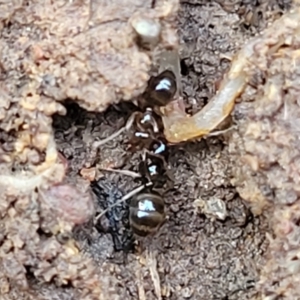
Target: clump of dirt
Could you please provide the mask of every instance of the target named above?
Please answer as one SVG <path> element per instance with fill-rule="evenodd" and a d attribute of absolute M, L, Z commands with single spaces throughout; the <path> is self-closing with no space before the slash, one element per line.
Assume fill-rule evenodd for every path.
<path fill-rule="evenodd" d="M 1 192 L 0 211 L 0 266 L 1 270 L 0 293 L 3 299 L 34 299 L 56 297 L 39 288 L 41 283 L 53 290 L 50 283 L 66 288 L 78 299 L 94 299 L 119 298 L 113 291 L 117 280 L 108 276 L 101 277 L 90 259 L 83 256 L 71 235 L 73 228 L 89 221 L 94 214 L 94 200 L 89 187 L 89 182 L 83 181 L 79 178 L 65 175 L 72 170 L 68 161 L 58 153 L 52 126 L 52 114 L 64 115 L 66 111 L 65 107 L 57 102 L 71 98 L 87 109 L 101 112 L 110 105 L 120 101 L 132 99 L 142 92 L 148 79 L 152 61 L 160 49 L 176 47 L 178 42 L 174 27 L 174 20 L 178 6 L 178 0 L 169 0 L 154 6 L 151 1 L 117 1 L 108 3 L 101 1 L 22 1 L 7 1 L 0 4 L 1 53 L 0 62 L 0 171 Z M 138 43 L 138 37 L 132 23 L 145 18 L 149 22 L 154 21 L 160 25 L 160 44 L 154 49 L 144 49 Z"/>
<path fill-rule="evenodd" d="M 269 236 L 268 260 L 261 272 L 261 276 L 258 287 L 262 292 L 263 299 L 274 299 L 280 297 L 287 299 L 296 299 L 300 298 L 299 277 L 294 275 L 299 273 L 299 209 L 299 137 L 298 123 L 300 118 L 300 110 L 298 98 L 300 77 L 299 70 L 300 59 L 299 52 L 300 42 L 299 33 L 300 9 L 296 8 L 294 12 L 286 15 L 270 28 L 262 40 L 258 38 L 253 47 L 254 52 L 248 67 L 248 71 L 252 76 L 239 104 L 235 108 L 235 114 L 237 122 L 237 130 L 230 139 L 229 150 L 231 157 L 236 163 L 233 182 L 242 198 L 250 202 L 252 210 L 255 214 L 261 214 L 265 209 L 273 229 L 273 234 Z"/>
<path fill-rule="evenodd" d="M 1 246 L 0 250 L 1 278 L 1 295 L 8 294 L 13 286 L 23 291 L 30 290 L 29 281 L 34 278 L 42 282 L 54 282 L 59 286 L 65 286 L 71 284 L 81 290 L 83 297 L 94 290 L 94 295 L 100 295 L 99 278 L 91 262 L 82 258 L 72 238 L 71 233 L 73 227 L 90 219 L 94 211 L 92 198 L 80 184 L 72 185 L 67 183 L 54 186 L 46 190 L 41 189 L 33 190 L 29 179 L 16 177 L 12 186 L 8 179 L 1 183 L 1 197 L 7 201 L 1 201 Z"/>
<path fill-rule="evenodd" d="M 155 20 L 161 25 L 161 31 L 160 48 L 177 46 L 177 39 L 173 21 L 178 9 L 178 0 L 172 0 L 164 1 L 152 7 L 152 1 L 116 1 L 108 4 L 101 1 L 94 0 L 90 1 L 47 1 L 42 3 L 38 1 L 20 1 L 14 5 L 10 4 L 2 4 L 0 23 L 2 27 L 1 52 L 2 56 L 1 63 L 2 69 L 6 74 L 15 71 L 21 72 L 24 80 L 30 80 L 34 82 L 35 88 L 39 95 L 57 100 L 63 100 L 67 98 L 77 99 L 81 106 L 93 111 L 104 111 L 110 104 L 125 100 L 130 100 L 140 94 L 144 89 L 148 78 L 152 60 L 153 52 L 141 49 L 136 42 L 137 38 L 132 22 L 139 16 L 143 16 L 150 20 Z M 55 108 L 48 104 L 45 108 L 48 114 L 52 114 Z M 47 103 L 44 99 L 41 103 Z"/>

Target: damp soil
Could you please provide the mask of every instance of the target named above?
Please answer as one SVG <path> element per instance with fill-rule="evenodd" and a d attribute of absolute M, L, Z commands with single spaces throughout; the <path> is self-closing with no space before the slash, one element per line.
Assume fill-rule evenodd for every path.
<path fill-rule="evenodd" d="M 73 88 L 62 58 L 55 66 L 58 82 L 48 76 L 42 86 L 33 85 L 25 89 L 26 95 L 34 98 L 36 90 L 42 89 L 44 97 L 61 101 L 58 108 L 49 107 L 46 99 L 42 112 L 46 112 L 47 118 L 41 119 L 45 128 L 50 124 L 54 131 L 54 139 L 60 155 L 60 169 L 55 173 L 64 178 L 64 185 L 60 188 L 46 186 L 44 191 L 20 192 L 15 194 L 4 192 L 10 203 L 3 210 L 0 235 L 1 257 L 5 271 L 0 277 L 0 291 L 5 299 L 87 299 L 95 287 L 99 288 L 98 299 L 231 299 L 259 299 L 260 293 L 256 286 L 260 278 L 260 272 L 265 264 L 268 244 L 266 233 L 270 231 L 268 219 L 263 215 L 253 215 L 250 205 L 242 200 L 231 182 L 234 166 L 226 141 L 220 136 L 170 147 L 169 164 L 174 175 L 174 188 L 167 191 L 164 197 L 168 219 L 154 237 L 135 240 L 128 225 L 128 207 L 126 203 L 122 203 L 95 223 L 88 216 L 96 214 L 139 185 L 139 181 L 127 175 L 103 170 L 109 168 L 136 171 L 140 156 L 140 152 L 132 153 L 127 151 L 127 138 L 124 134 L 104 145 L 97 152 L 92 149 L 92 143 L 110 135 L 121 127 L 136 108 L 128 102 L 111 106 L 104 112 L 91 112 L 86 109 L 96 110 L 94 97 L 97 91 L 106 97 L 101 110 L 124 97 L 135 97 L 133 77 L 140 77 L 137 89 L 141 89 L 146 82 L 149 58 L 138 52 L 143 60 L 142 70 L 136 67 L 137 60 L 127 73 L 134 71 L 131 78 L 121 85 L 113 81 L 111 93 L 102 86 L 93 86 L 91 74 L 84 73 L 84 85 L 86 90 L 81 90 L 78 81 Z M 215 93 L 218 80 L 225 74 L 230 65 L 230 58 L 246 41 L 282 15 L 290 6 L 289 1 L 211 1 L 191 0 L 181 2 L 177 19 L 179 37 L 184 99 L 188 112 L 193 113 L 202 108 Z M 3 155 L 20 136 L 10 133 L 18 130 L 17 124 L 8 135 L 4 124 L 10 124 L 8 117 L 34 118 L 31 114 L 22 116 L 17 105 L 13 102 L 14 114 L 1 117 L 1 139 L 6 148 L 0 153 L 4 163 L 15 170 L 24 169 L 23 161 L 9 162 L 9 157 Z M 17 66 L 4 65 L 7 76 L 3 79 L 20 81 L 20 89 L 31 81 L 26 68 L 16 61 Z M 82 214 L 63 201 L 69 193 L 77 194 L 78 199 L 82 199 Z M 17 37 L 24 25 L 7 22 L 3 24 L 6 36 Z M 29 237 L 35 242 L 24 244 L 16 231 L 26 223 L 25 232 L 38 232 Z M 33 150 L 26 154 L 31 164 L 37 165 L 47 157 L 46 151 L 39 156 Z M 0 96 L 7 97 L 16 93 L 21 99 L 23 91 L 12 89 Z M 80 60 L 86 57 L 76 57 L 75 73 L 80 74 Z M 213 200 L 223 209 L 217 213 L 209 204 Z M 46 219 L 50 214 L 59 215 L 54 221 Z M 48 118 L 55 111 L 67 112 L 65 116 L 57 114 Z M 97 181 L 96 188 L 89 188 L 89 181 Z M 42 134 L 35 144 L 43 144 Z M 14 225 L 13 219 L 17 214 L 19 223 Z M 38 46 L 34 54 L 42 55 Z M 32 76 L 40 71 L 32 69 Z M 89 190 L 89 197 L 85 197 L 85 190 Z M 38 199 L 44 199 L 40 208 Z M 113 94 L 119 90 L 118 99 Z M 75 44 L 80 48 L 81 39 Z M 129 81 L 131 88 L 125 88 Z M 88 98 L 83 96 L 88 90 Z M 23 107 L 30 103 L 25 101 Z M 9 47 L 3 50 L 9 52 Z"/>
<path fill-rule="evenodd" d="M 170 148 L 169 163 L 175 178 L 175 187 L 165 194 L 167 221 L 155 236 L 148 239 L 139 239 L 139 245 L 131 244 L 131 237 L 126 210 L 126 204 L 121 204 L 105 219 L 98 222 L 95 228 L 90 225 L 75 229 L 75 236 L 82 250 L 90 255 L 99 266 L 102 276 L 111 276 L 117 278 L 118 283 L 115 287 L 121 296 L 131 299 L 143 299 L 138 287 L 144 291 L 146 299 L 158 299 L 154 286 L 159 284 L 161 295 L 167 299 L 228 299 L 251 298 L 255 293 L 254 286 L 259 277 L 259 270 L 264 262 L 263 255 L 266 249 L 265 233 L 268 229 L 268 224 L 263 217 L 254 217 L 247 206 L 238 195 L 230 182 L 231 166 L 228 161 L 226 146 L 220 138 L 211 138 L 203 141 Z M 86 128 L 91 119 L 103 118 L 103 115 L 91 115 L 73 104 L 68 104 L 69 115 L 64 119 L 54 118 L 58 147 L 65 157 L 73 162 L 70 166 L 70 174 L 79 174 L 82 169 L 95 165 L 102 169 L 115 167 L 124 170 L 137 171 L 137 165 L 140 158 L 139 153 L 133 154 L 126 152 L 125 135 L 101 148 L 97 155 L 89 151 L 89 143 L 82 143 L 82 136 L 86 134 Z M 102 171 L 98 182 L 101 192 L 95 190 L 95 202 L 99 212 L 139 185 L 131 176 Z M 219 219 L 212 209 L 205 210 L 197 203 L 202 200 L 206 202 L 216 198 L 226 204 L 225 219 Z M 104 127 L 104 119 L 99 126 L 94 119 L 95 129 L 88 132 L 90 142 L 99 137 L 106 137 L 117 129 L 109 124 Z M 104 114 L 107 124 L 122 123 L 124 116 L 120 117 L 118 111 L 112 110 Z M 61 131 L 62 123 L 68 128 L 75 128 L 70 140 Z M 151 277 L 151 271 L 154 267 L 159 277 L 159 282 Z M 155 256 L 156 263 L 152 263 L 149 252 Z M 118 157 L 124 157 L 120 165 Z M 107 229 L 115 225 L 113 232 Z"/>

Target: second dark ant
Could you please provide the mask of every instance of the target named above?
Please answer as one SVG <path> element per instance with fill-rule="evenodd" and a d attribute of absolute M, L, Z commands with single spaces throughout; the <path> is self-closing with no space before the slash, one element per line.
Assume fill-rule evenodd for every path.
<path fill-rule="evenodd" d="M 166 158 L 168 157 L 168 150 L 164 141 L 158 139 L 153 141 L 150 148 L 146 149 L 142 156 L 142 160 L 139 164 L 139 172 L 142 176 L 142 183 L 145 188 L 130 199 L 129 220 L 132 231 L 137 235 L 143 237 L 157 232 L 165 220 L 166 215 L 165 212 L 165 207 L 163 195 L 166 187 L 173 187 L 173 183 L 171 174 L 166 162 Z M 147 187 L 147 183 L 152 185 Z"/>
<path fill-rule="evenodd" d="M 119 136 L 121 133 L 126 132 L 130 138 L 128 144 L 130 144 L 132 151 L 148 148 L 148 143 L 160 136 L 163 137 L 163 125 L 160 114 L 159 108 L 166 105 L 172 101 L 177 90 L 177 86 L 175 74 L 171 70 L 166 70 L 156 76 L 153 76 L 149 79 L 147 87 L 145 91 L 138 100 L 138 107 L 143 111 L 134 111 L 129 118 L 124 126 L 116 132 L 109 136 L 109 137 L 99 141 L 94 142 L 93 148 L 96 149 Z"/>

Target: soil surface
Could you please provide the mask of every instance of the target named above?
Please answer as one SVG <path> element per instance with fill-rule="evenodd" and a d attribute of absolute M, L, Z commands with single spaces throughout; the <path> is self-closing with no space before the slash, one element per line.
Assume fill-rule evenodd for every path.
<path fill-rule="evenodd" d="M 264 38 L 258 38 L 253 48 L 254 50 L 248 70 L 250 77 L 249 84 L 242 95 L 241 102 L 236 104 L 234 115 L 236 116 L 237 130 L 232 133 L 229 145 L 230 156 L 236 163 L 233 182 L 241 196 L 251 204 L 251 210 L 256 214 L 267 214 L 273 230 L 268 236 L 270 243 L 267 254 L 268 260 L 261 273 L 261 278 L 258 286 L 262 291 L 263 299 L 299 299 L 300 291 L 298 286 L 299 278 L 299 210 L 299 140 L 298 136 L 299 110 L 298 92 L 299 80 L 299 53 L 300 41 L 298 33 L 299 29 L 300 11 L 298 7 L 294 12 L 286 15 L 273 25 L 272 30 L 264 34 Z"/>
<path fill-rule="evenodd" d="M 0 292 L 4 299 L 127 299 L 259 299 L 260 289 L 269 292 L 266 286 L 274 284 L 267 279 L 258 284 L 261 271 L 267 262 L 265 256 L 269 241 L 266 237 L 271 225 L 263 214 L 253 214 L 253 207 L 242 200 L 231 182 L 236 166 L 226 143 L 220 136 L 170 147 L 169 164 L 174 175 L 175 186 L 165 194 L 167 221 L 154 237 L 134 241 L 128 223 L 128 204 L 123 202 L 95 223 L 91 218 L 140 184 L 130 176 L 101 170 L 107 168 L 115 168 L 125 171 L 137 171 L 140 153 L 128 153 L 126 144 L 127 138 L 124 134 L 104 145 L 97 152 L 92 149 L 93 141 L 107 137 L 120 128 L 136 108 L 127 102 L 109 108 L 100 114 L 108 105 L 136 97 L 145 86 L 154 52 L 144 51 L 135 45 L 131 27 L 117 22 L 107 31 L 85 22 L 91 17 L 89 1 L 57 1 L 55 7 L 49 2 L 43 4 L 21 1 L 9 2 L 1 16 L 2 32 L 0 135 L 1 183 L 6 180 L 9 186 L 1 184 L 0 223 L 0 269 Z M 191 1 L 181 1 L 177 20 L 179 37 L 184 97 L 188 112 L 194 113 L 206 104 L 216 91 L 216 84 L 230 67 L 230 58 L 246 41 L 282 15 L 291 6 L 289 1 Z M 176 1 L 156 1 L 157 7 L 153 17 L 163 19 L 162 48 L 178 44 L 174 36 Z M 103 14 L 94 8 L 102 1 L 92 1 L 92 22 L 117 9 L 108 1 Z M 133 3 L 123 13 L 126 21 L 135 12 L 145 14 L 151 5 L 145 6 Z M 103 36 L 96 31 L 117 37 L 102 52 L 97 50 Z M 117 39 L 122 27 L 131 40 Z M 98 66 L 96 70 L 87 68 L 92 60 Z M 81 33 L 84 26 L 91 27 L 86 34 Z M 114 53 L 119 60 L 116 67 Z M 108 49 L 109 54 L 100 56 Z M 53 11 L 49 14 L 47 4 Z M 90 189 L 90 181 L 95 181 Z M 55 146 L 60 153 L 56 155 Z"/>

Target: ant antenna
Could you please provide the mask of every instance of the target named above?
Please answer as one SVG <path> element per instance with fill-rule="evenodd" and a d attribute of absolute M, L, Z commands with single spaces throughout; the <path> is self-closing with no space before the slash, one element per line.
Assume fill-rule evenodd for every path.
<path fill-rule="evenodd" d="M 127 200 L 135 195 L 141 191 L 146 187 L 153 185 L 152 181 L 151 183 L 150 181 L 149 183 L 142 185 L 134 189 L 125 195 L 119 200 L 115 203 L 111 205 L 104 210 L 95 218 L 94 223 L 95 223 L 108 211 L 114 207 Z"/>
<path fill-rule="evenodd" d="M 126 129 L 126 127 L 123 127 L 121 128 L 117 131 L 108 137 L 99 141 L 95 141 L 93 144 L 93 148 L 96 149 L 105 144 L 114 139 L 124 132 Z"/>

